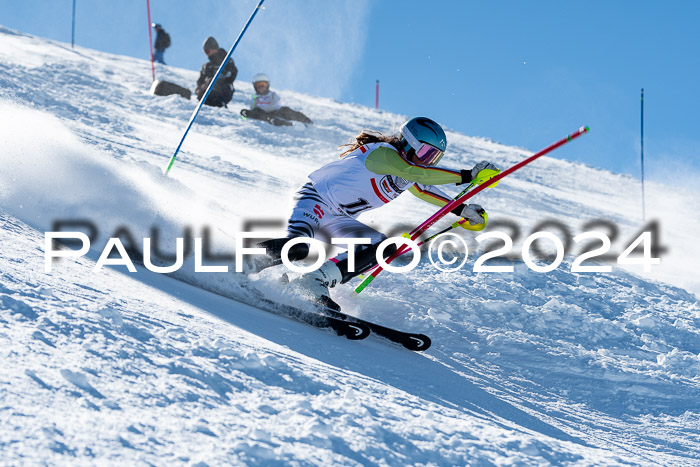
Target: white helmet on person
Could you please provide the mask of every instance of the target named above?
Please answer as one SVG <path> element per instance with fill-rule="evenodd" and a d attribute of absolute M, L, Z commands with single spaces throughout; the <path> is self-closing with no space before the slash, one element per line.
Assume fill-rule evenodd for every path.
<path fill-rule="evenodd" d="M 259 82 L 264 82 L 268 84 L 269 86 L 270 81 L 269 77 L 266 74 L 262 73 L 258 73 L 253 76 L 252 81 L 254 85 Z"/>

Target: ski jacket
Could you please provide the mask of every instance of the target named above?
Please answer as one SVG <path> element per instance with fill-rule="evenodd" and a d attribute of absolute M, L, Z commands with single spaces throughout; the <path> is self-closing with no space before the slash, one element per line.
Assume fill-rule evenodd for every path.
<path fill-rule="evenodd" d="M 433 185 L 461 182 L 461 172 L 437 167 L 430 167 L 415 165 L 402 158 L 392 145 L 385 143 L 371 143 L 360 147 L 337 161 L 330 163 L 311 173 L 309 177 L 316 190 L 329 205 L 340 213 L 356 218 L 361 213 L 384 205 L 395 199 L 406 190 L 423 200 L 438 206 L 444 206 L 452 199 Z"/>
<path fill-rule="evenodd" d="M 259 108 L 264 111 L 269 112 L 279 110 L 281 107 L 281 101 L 279 97 L 275 92 L 268 90 L 267 94 L 260 95 L 254 93 L 250 108 L 252 109 Z"/>
<path fill-rule="evenodd" d="M 171 43 L 169 34 L 168 34 L 162 29 L 158 29 L 156 37 L 154 46 L 155 50 L 163 51 L 169 47 Z"/>
<path fill-rule="evenodd" d="M 216 52 L 209 56 L 209 61 L 203 65 L 197 83 L 197 87 L 198 89 L 207 87 L 215 75 L 220 65 L 228 53 L 223 48 L 219 48 Z M 233 84 L 238 71 L 234 63 L 233 59 L 229 59 L 220 76 L 215 85 L 215 89 L 220 88 L 229 87 L 232 92 L 233 90 Z"/>

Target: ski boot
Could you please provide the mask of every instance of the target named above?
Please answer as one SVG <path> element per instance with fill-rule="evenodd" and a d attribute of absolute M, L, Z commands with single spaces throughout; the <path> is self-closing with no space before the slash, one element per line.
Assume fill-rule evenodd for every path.
<path fill-rule="evenodd" d="M 340 311 L 340 306 L 330 298 L 329 288 L 334 287 L 342 281 L 342 272 L 333 261 L 326 261 L 320 268 L 314 271 L 303 275 L 289 282 L 288 286 L 299 289 L 304 293 L 309 295 L 313 301 L 322 306 L 336 311 Z"/>
<path fill-rule="evenodd" d="M 267 254 L 261 255 L 254 255 L 246 256 L 243 261 L 243 272 L 247 275 L 256 274 L 264 269 L 282 264 L 281 251 L 284 245 L 291 238 L 279 238 L 264 241 L 256 244 L 256 247 L 265 248 Z M 309 248 L 307 244 L 295 244 L 289 251 L 288 256 L 291 261 L 302 260 L 308 256 Z"/>

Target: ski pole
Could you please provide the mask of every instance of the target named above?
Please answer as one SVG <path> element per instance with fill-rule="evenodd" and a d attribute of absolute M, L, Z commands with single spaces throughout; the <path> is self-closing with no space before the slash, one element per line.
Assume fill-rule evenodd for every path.
<path fill-rule="evenodd" d="M 437 233 L 418 243 L 417 246 L 421 246 L 433 240 L 439 236 L 449 231 L 454 229 L 459 226 L 463 223 L 467 221 L 466 219 L 459 219 L 461 220 L 457 221 L 446 228 Z M 408 249 L 404 250 L 408 252 Z"/>
<path fill-rule="evenodd" d="M 205 102 L 213 87 L 238 44 L 256 15 L 259 9 L 261 9 L 264 0 L 260 0 L 239 35 L 221 64 L 206 91 L 192 115 L 181 139 L 174 153 L 171 158 L 164 174 L 167 176 L 186 137 L 192 125 L 202 106 Z"/>
<path fill-rule="evenodd" d="M 419 247 L 427 243 L 441 235 L 459 226 L 464 222 L 466 222 L 466 219 L 462 218 L 448 227 L 420 242 L 416 245 Z M 485 182 L 480 180 L 478 181 L 473 181 L 461 192 L 453 199 L 453 201 L 460 198 L 470 190 L 474 186 L 478 183 L 482 183 Z M 358 276 L 362 280 L 379 266 L 380 265 L 376 264 Z M 397 257 L 407 253 L 411 249 L 404 249 Z M 411 238 L 409 233 L 405 233 L 400 236 L 407 238 Z M 489 186 L 494 187 L 495 185 Z"/>
<path fill-rule="evenodd" d="M 471 191 L 464 190 L 459 196 L 446 205 L 417 227 L 410 234 L 410 239 L 414 240 L 448 213 L 468 199 L 507 176 L 538 158 L 569 142 L 585 133 L 589 132 L 589 126 L 583 126 L 573 133 L 558 141 L 502 172 L 481 184 Z M 376 277 L 384 268 L 378 265 L 371 274 L 367 276 L 355 290 L 356 294 L 362 292 Z M 399 247 L 395 253 L 385 260 L 386 265 L 390 263 L 404 252 L 410 248 L 404 244 Z"/>
<path fill-rule="evenodd" d="M 463 223 L 467 221 L 466 219 L 461 219 L 446 228 L 422 241 L 417 244 L 418 248 L 419 247 L 433 240 L 439 236 L 459 226 Z M 375 265 L 370 268 L 364 273 L 358 276 L 360 279 L 364 279 L 365 275 L 370 273 L 380 265 Z M 407 253 L 411 249 L 404 249 L 397 257 Z M 402 236 L 408 235 L 407 233 Z"/>
<path fill-rule="evenodd" d="M 439 232 L 418 243 L 417 246 L 421 246 L 427 243 L 441 235 L 459 226 L 464 222 L 466 222 L 466 219 L 462 218 Z M 453 199 L 459 198 L 475 185 L 477 181 L 474 181 L 464 190 Z M 380 265 L 374 265 L 374 266 L 365 271 L 362 275 L 358 276 L 360 279 L 364 279 L 365 274 L 370 273 Z M 401 236 L 410 238 L 410 234 L 405 233 Z M 406 249 L 399 255 L 399 257 L 410 250 Z"/>

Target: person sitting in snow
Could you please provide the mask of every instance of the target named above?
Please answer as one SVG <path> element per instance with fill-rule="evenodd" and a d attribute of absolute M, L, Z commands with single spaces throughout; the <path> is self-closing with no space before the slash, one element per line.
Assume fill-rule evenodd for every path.
<path fill-rule="evenodd" d="M 272 124 L 278 126 L 288 126 L 292 125 L 291 121 L 298 121 L 308 125 L 313 123 L 307 116 L 300 112 L 285 106 L 281 106 L 281 102 L 279 96 L 274 92 L 270 90 L 270 81 L 267 75 L 263 73 L 259 73 L 254 76 L 252 81 L 255 90 L 251 104 L 250 109 L 242 109 L 241 113 L 244 117 L 249 118 L 267 121 Z"/>
<path fill-rule="evenodd" d="M 203 97 L 207 89 L 217 72 L 221 64 L 226 57 L 227 53 L 223 48 L 220 48 L 215 38 L 210 36 L 203 42 L 203 50 L 210 60 L 202 66 L 199 78 L 197 80 L 195 93 L 200 101 Z M 238 71 L 234 63 L 233 59 L 229 59 L 213 88 L 205 101 L 206 105 L 218 107 L 224 107 L 231 101 L 234 91 L 234 82 Z"/>
<path fill-rule="evenodd" d="M 387 136 L 374 132 L 362 131 L 340 156 L 340 160 L 332 162 L 311 173 L 308 181 L 295 196 L 296 202 L 288 222 L 287 237 L 264 241 L 257 245 L 266 249 L 266 255 L 249 256 L 245 266 L 248 273 L 255 273 L 265 268 L 282 263 L 281 250 L 290 239 L 301 237 L 318 238 L 327 241 L 332 238 L 369 238 L 372 244 L 356 246 L 354 272 L 349 268 L 347 251 L 327 261 L 317 270 L 295 279 L 295 286 L 306 291 L 319 304 L 340 309 L 330 298 L 329 288 L 346 282 L 377 264 L 375 255 L 378 245 L 388 237 L 357 220 L 358 215 L 389 203 L 406 190 L 426 202 L 443 207 L 452 199 L 433 185 L 460 184 L 491 178 L 501 171 L 485 160 L 466 170 L 453 170 L 436 166 L 446 149 L 446 136 L 441 126 L 429 118 L 419 117 L 405 122 L 397 135 Z M 483 230 L 488 220 L 487 212 L 478 204 L 463 204 L 453 209 L 452 213 L 467 220 L 460 224 L 465 229 L 475 231 Z M 301 260 L 309 255 L 309 244 L 301 243 L 291 247 L 288 254 L 290 261 Z M 385 249 L 387 257 L 396 251 L 396 246 Z"/>

